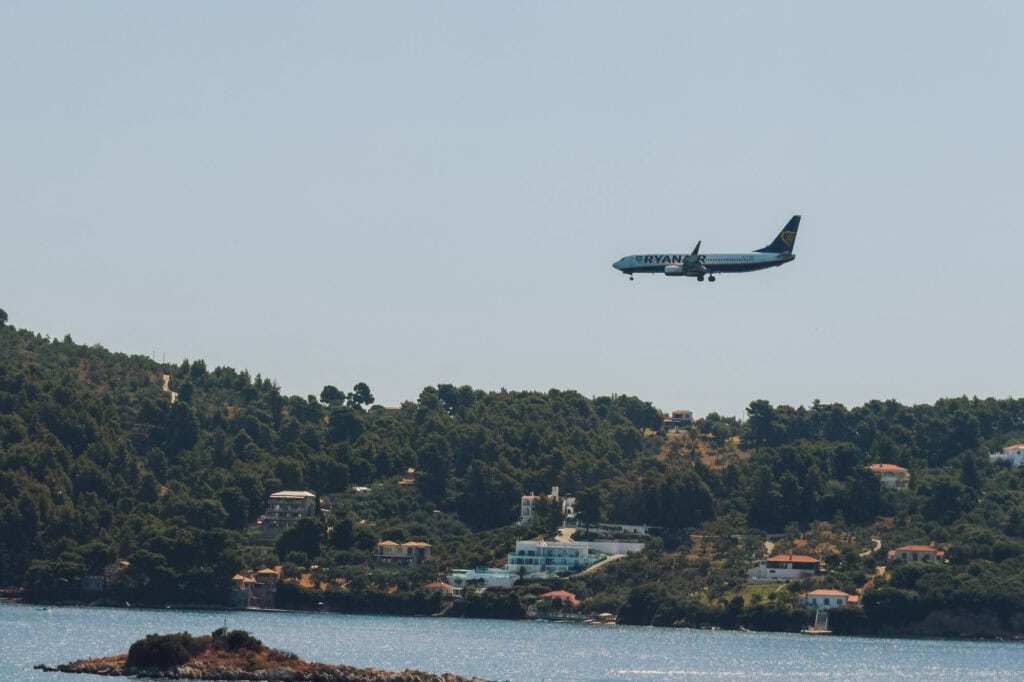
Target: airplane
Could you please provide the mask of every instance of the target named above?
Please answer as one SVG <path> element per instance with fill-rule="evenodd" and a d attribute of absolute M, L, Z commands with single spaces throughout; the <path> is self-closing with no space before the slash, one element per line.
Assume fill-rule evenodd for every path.
<path fill-rule="evenodd" d="M 746 272 L 780 266 L 795 259 L 792 252 L 801 218 L 795 214 L 770 244 L 751 253 L 727 254 L 700 254 L 700 240 L 690 254 L 650 254 L 626 256 L 611 265 L 628 276 L 632 281 L 634 273 L 662 273 L 668 276 L 696 277 L 698 281 L 704 281 L 705 277 L 712 282 L 716 280 L 715 273 Z"/>

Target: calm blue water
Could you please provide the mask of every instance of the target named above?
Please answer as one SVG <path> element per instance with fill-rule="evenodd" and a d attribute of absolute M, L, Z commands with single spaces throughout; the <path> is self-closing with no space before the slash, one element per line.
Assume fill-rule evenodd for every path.
<path fill-rule="evenodd" d="M 248 630 L 271 646 L 291 651 L 308 660 L 399 670 L 408 668 L 480 676 L 495 680 L 681 680 L 694 679 L 765 680 L 820 679 L 873 680 L 913 679 L 950 680 L 1024 680 L 1024 643 L 924 640 L 897 640 L 505 621 L 253 612 L 205 612 L 79 608 L 54 608 L 48 611 L 31 606 L 0 604 L 0 681 L 45 681 L 100 679 L 89 676 L 70 677 L 31 670 L 36 663 L 56 664 L 79 658 L 121 653 L 145 634 L 183 631 L 204 635 L 227 622 L 228 628 Z"/>

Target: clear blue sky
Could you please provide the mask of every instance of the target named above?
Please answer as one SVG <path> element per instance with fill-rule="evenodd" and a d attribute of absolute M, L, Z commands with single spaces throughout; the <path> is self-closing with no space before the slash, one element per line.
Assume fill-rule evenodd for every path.
<path fill-rule="evenodd" d="M 0 302 L 15 326 L 125 352 L 243 368 L 277 380 L 285 393 L 304 395 L 365 380 L 383 405 L 415 399 L 424 385 L 453 382 L 485 389 L 576 389 L 587 395 L 634 394 L 661 407 L 740 415 L 754 398 L 791 405 L 893 398 L 912 403 L 959 395 L 1021 396 L 1024 351 L 1024 131 L 1024 4 L 1015 2 L 445 3 L 178 3 L 10 1 L 0 7 Z M 793 264 L 761 273 L 722 276 L 713 284 L 649 275 L 632 282 L 609 266 L 626 253 L 689 251 L 700 238 L 706 251 L 749 251 L 767 243 L 794 212 L 804 215 Z"/>

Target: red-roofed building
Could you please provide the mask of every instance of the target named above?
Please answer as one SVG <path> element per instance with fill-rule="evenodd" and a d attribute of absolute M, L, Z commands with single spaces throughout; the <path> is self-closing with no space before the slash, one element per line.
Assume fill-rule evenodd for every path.
<path fill-rule="evenodd" d="M 231 595 L 233 605 L 242 608 L 272 608 L 274 604 L 274 595 L 279 578 L 279 574 L 272 569 L 263 569 L 257 572 L 245 571 L 236 574 L 233 578 L 233 589 Z"/>
<path fill-rule="evenodd" d="M 810 556 L 791 554 L 774 556 L 762 561 L 749 571 L 749 582 L 771 582 L 786 581 L 815 575 L 821 568 L 821 561 Z"/>
<path fill-rule="evenodd" d="M 944 552 L 933 547 L 920 545 L 909 545 L 890 550 L 887 554 L 887 564 L 897 561 L 916 562 L 923 562 L 942 561 L 944 558 Z"/>
<path fill-rule="evenodd" d="M 908 469 L 892 464 L 881 463 L 869 465 L 868 469 L 877 476 L 884 487 L 904 491 L 909 489 L 909 485 L 910 475 Z"/>
<path fill-rule="evenodd" d="M 540 598 L 555 600 L 556 599 L 562 602 L 563 605 L 567 605 L 574 608 L 579 606 L 581 602 L 576 598 L 574 594 L 564 590 L 555 590 L 540 595 Z"/>
<path fill-rule="evenodd" d="M 998 453 L 994 453 L 990 455 L 990 461 L 994 462 L 1005 461 L 1010 463 L 1010 465 L 1016 467 L 1024 465 L 1024 443 L 1006 446 Z"/>
<path fill-rule="evenodd" d="M 445 597 L 452 597 L 454 594 L 455 587 L 445 582 L 436 581 L 424 586 L 424 591 L 428 594 L 438 593 Z"/>
<path fill-rule="evenodd" d="M 818 610 L 827 610 L 851 603 L 852 596 L 840 590 L 818 589 L 807 593 L 800 596 L 799 603 L 806 608 Z"/>
<path fill-rule="evenodd" d="M 694 423 L 692 411 L 680 409 L 672 411 L 670 417 L 663 420 L 664 427 L 670 430 L 674 430 L 688 427 Z"/>
<path fill-rule="evenodd" d="M 430 559 L 431 545 L 424 542 L 406 542 L 401 544 L 388 540 L 377 542 L 374 558 L 378 564 L 407 565 L 415 565 Z"/>

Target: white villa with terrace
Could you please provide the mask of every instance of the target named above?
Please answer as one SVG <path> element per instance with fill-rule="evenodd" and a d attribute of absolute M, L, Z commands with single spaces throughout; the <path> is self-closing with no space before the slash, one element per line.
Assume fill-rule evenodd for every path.
<path fill-rule="evenodd" d="M 590 544 L 586 542 L 550 542 L 542 540 L 517 541 L 515 550 L 508 555 L 506 570 L 519 574 L 547 573 L 556 574 L 575 572 L 595 563 L 602 555 L 590 552 Z"/>
<path fill-rule="evenodd" d="M 851 603 L 851 595 L 838 590 L 818 589 L 802 594 L 799 599 L 799 603 L 806 608 L 818 610 L 827 610 L 846 605 Z"/>
<path fill-rule="evenodd" d="M 1011 466 L 1016 467 L 1024 465 L 1024 443 L 1011 445 L 1004 448 L 998 453 L 994 453 L 989 455 L 991 462 L 1000 462 L 1002 461 L 1009 462 Z"/>
<path fill-rule="evenodd" d="M 452 587 L 452 595 L 459 598 L 466 589 L 510 588 L 519 578 L 518 574 L 505 570 L 482 567 L 472 569 L 454 569 L 447 574 L 445 582 Z"/>
<path fill-rule="evenodd" d="M 629 554 L 643 550 L 643 543 L 623 541 L 594 541 L 560 542 L 541 540 L 523 540 L 516 543 L 515 551 L 508 554 L 506 570 L 527 576 L 556 575 L 575 572 L 585 569 L 608 555 L 619 554 Z"/>

